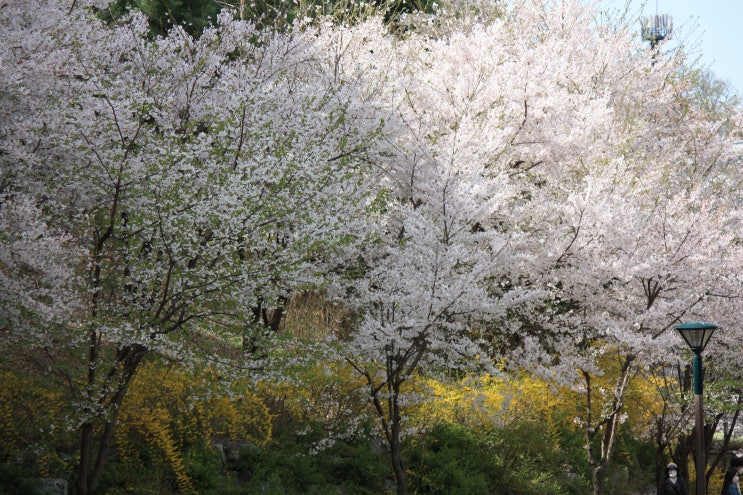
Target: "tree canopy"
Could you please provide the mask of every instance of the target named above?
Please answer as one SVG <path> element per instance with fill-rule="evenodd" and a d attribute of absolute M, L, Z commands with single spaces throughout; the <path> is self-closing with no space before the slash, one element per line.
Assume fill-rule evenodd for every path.
<path fill-rule="evenodd" d="M 29 6 L 3 5 L 0 154 L 0 283 L 3 287 L 0 349 L 45 356 L 50 374 L 66 384 L 77 408 L 66 424 L 80 436 L 77 493 L 95 493 L 127 389 L 146 356 L 153 352 L 184 364 L 207 362 L 237 376 L 265 372 L 272 353 L 294 362 L 317 355 L 296 351 L 304 343 L 274 340 L 290 298 L 313 289 L 353 312 L 349 331 L 322 342 L 324 357 L 348 363 L 362 378 L 390 448 L 398 494 L 407 493 L 407 475 L 401 449 L 405 408 L 419 399 L 419 391 L 409 385 L 414 376 L 456 370 L 497 373 L 528 370 L 582 393 L 589 403 L 582 421 L 589 448 L 599 431 L 607 448 L 595 456 L 588 447 L 595 492 L 600 494 L 629 382 L 635 372 L 675 360 L 684 350 L 672 326 L 688 320 L 714 321 L 723 328 L 717 344 L 721 360 L 740 361 L 743 175 L 732 143 L 741 137 L 741 110 L 717 84 L 688 69 L 684 52 L 651 52 L 622 17 L 599 17 L 596 8 L 577 1 L 550 5 L 527 0 L 406 15 L 404 31 L 390 25 L 384 11 L 349 23 L 289 17 L 281 30 L 224 12 L 193 35 L 176 23 L 156 35 L 144 14 L 132 12 L 115 21 L 100 19 L 101 6 L 79 1 L 67 5 L 39 0 Z M 612 390 L 601 387 L 603 410 L 591 410 L 592 380 L 605 372 L 608 356 L 617 356 L 621 376 Z"/>

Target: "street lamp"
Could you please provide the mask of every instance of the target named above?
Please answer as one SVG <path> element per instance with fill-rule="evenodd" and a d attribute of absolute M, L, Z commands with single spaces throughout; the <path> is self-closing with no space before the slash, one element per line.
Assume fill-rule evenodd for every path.
<path fill-rule="evenodd" d="M 696 472 L 696 495 L 706 495 L 705 462 L 704 428 L 703 413 L 703 372 L 701 355 L 713 333 L 718 327 L 712 323 L 700 322 L 689 322 L 674 327 L 684 339 L 694 354 L 693 366 L 694 380 L 695 412 L 696 454 L 695 464 Z"/>

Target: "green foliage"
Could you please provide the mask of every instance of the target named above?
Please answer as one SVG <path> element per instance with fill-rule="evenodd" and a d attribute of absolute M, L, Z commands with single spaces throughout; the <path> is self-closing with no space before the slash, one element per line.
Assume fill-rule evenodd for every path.
<path fill-rule="evenodd" d="M 543 430 L 541 423 L 531 420 L 513 422 L 485 433 L 453 423 L 439 423 L 428 432 L 411 440 L 409 448 L 411 488 L 414 493 L 432 495 L 455 493 L 460 494 L 507 494 L 522 495 L 550 494 L 559 495 L 574 492 L 571 488 L 572 480 L 564 463 L 555 461 L 563 455 L 552 446 L 552 440 Z"/>
<path fill-rule="evenodd" d="M 139 493 L 266 494 L 382 494 L 390 475 L 387 452 L 371 449 L 373 437 L 367 428 L 358 430 L 352 440 L 338 440 L 319 451 L 330 427 L 340 429 L 353 418 L 341 413 L 328 422 L 318 416 L 319 410 L 336 411 L 354 384 L 343 367 L 308 369 L 307 384 L 292 391 L 273 387 L 274 401 L 283 403 L 284 411 L 274 408 L 268 417 L 259 402 L 237 402 L 219 398 L 194 402 L 195 396 L 208 396 L 209 373 L 187 373 L 151 361 L 142 369 L 120 414 L 125 423 L 117 440 L 117 451 L 101 483 L 107 494 Z M 551 395 L 535 380 L 521 380 L 510 384 L 522 393 L 508 393 L 510 407 L 501 409 L 506 400 L 504 383 L 468 381 L 457 387 L 429 380 L 442 398 L 413 418 L 411 426 L 427 421 L 428 430 L 409 436 L 406 445 L 411 494 L 438 494 L 581 494 L 587 492 L 589 475 L 585 466 L 582 432 L 572 424 L 572 402 L 563 395 Z M 40 425 L 50 419 L 39 413 L 52 411 L 37 404 L 49 403 L 57 392 L 34 380 L 34 373 L 16 374 L 5 372 L 3 383 L 3 418 L 19 420 L 4 423 L 4 448 L 15 445 L 13 455 L 21 453 Z M 651 443 L 636 439 L 629 428 L 619 435 L 615 460 L 608 475 L 612 494 L 623 494 L 652 484 L 654 455 Z M 225 467 L 209 438 L 235 436 L 235 425 L 244 424 L 242 435 L 262 431 L 265 436 L 271 428 L 258 428 L 270 416 L 284 421 L 280 435 L 261 448 L 256 440 L 245 443 L 239 463 Z M 63 465 L 53 468 L 51 459 L 36 458 L 37 470 L 8 463 L 0 465 L 0 493 L 31 493 L 30 477 L 44 474 L 64 476 Z M 61 445 L 57 436 L 48 445 Z"/>
<path fill-rule="evenodd" d="M 121 18 L 130 10 L 142 12 L 148 17 L 151 35 L 162 35 L 168 32 L 173 26 L 180 25 L 190 34 L 197 36 L 206 28 L 214 23 L 219 12 L 224 8 L 231 9 L 238 18 L 250 21 L 262 27 L 285 29 L 298 19 L 311 19 L 326 15 L 339 23 L 355 22 L 375 11 L 383 12 L 385 21 L 395 23 L 401 15 L 419 12 L 433 13 L 436 2 L 429 0 L 373 0 L 369 2 L 358 0 L 255 0 L 251 1 L 241 0 L 115 0 L 102 16 L 110 21 Z"/>
<path fill-rule="evenodd" d="M 544 422 L 534 417 L 527 417 L 513 420 L 502 427 L 494 429 L 487 437 L 486 441 L 492 450 L 497 453 L 496 463 L 501 474 L 495 485 L 496 489 L 494 493 L 530 494 L 549 493 L 553 494 L 584 493 L 588 490 L 586 477 L 572 475 L 584 462 L 582 458 L 583 445 L 570 445 L 574 448 L 565 448 L 561 444 L 561 438 L 555 436 L 555 432 L 546 431 Z M 574 432 L 562 430 L 565 435 L 572 436 Z"/>
<path fill-rule="evenodd" d="M 238 473 L 238 477 L 249 478 L 241 493 L 250 494 L 282 494 L 287 495 L 336 494 L 351 493 L 360 495 L 384 493 L 380 490 L 389 471 L 387 459 L 373 452 L 368 441 L 362 439 L 338 441 L 321 451 L 313 454 L 308 453 L 311 447 L 309 440 L 313 435 L 296 436 L 287 435 L 262 449 L 253 448 L 242 451 L 240 463 L 235 469 Z"/>
<path fill-rule="evenodd" d="M 494 463 L 493 454 L 482 441 L 475 436 L 475 432 L 456 424 L 440 423 L 433 427 L 430 431 L 412 440 L 410 447 L 410 483 L 412 491 L 420 494 L 443 495 L 454 493 L 463 495 L 488 493 L 488 487 L 497 476 Z"/>
<path fill-rule="evenodd" d="M 222 475 L 222 463 L 218 451 L 210 445 L 213 440 L 226 438 L 262 445 L 270 438 L 270 417 L 266 408 L 256 396 L 252 395 L 246 383 L 221 384 L 217 376 L 210 370 L 187 370 L 155 360 L 147 363 L 142 367 L 132 383 L 129 394 L 120 411 L 121 427 L 117 436 L 118 464 L 103 482 L 104 487 L 136 491 L 140 482 L 148 487 L 156 486 L 161 492 L 202 493 L 213 490 L 220 494 L 226 480 Z M 148 476 L 137 475 L 133 473 L 148 473 Z M 231 392 L 229 397 L 223 388 Z"/>
<path fill-rule="evenodd" d="M 62 389 L 39 375 L 34 367 L 22 358 L 18 358 L 13 369 L 5 363 L 0 363 L 0 454 L 8 464 L 3 466 L 7 473 L 0 475 L 2 479 L 9 483 L 14 479 L 15 474 L 24 473 L 28 476 L 39 477 L 64 477 L 70 468 L 69 464 L 60 454 L 65 453 L 68 460 L 73 449 L 74 439 L 66 426 L 65 417 L 68 412 L 65 407 L 69 400 Z M 30 467 L 16 472 L 11 459 Z M 13 493 L 25 493 L 21 490 Z"/>
<path fill-rule="evenodd" d="M 608 495 L 641 492 L 653 483 L 655 472 L 655 448 L 651 441 L 637 437 L 625 429 L 620 431 L 617 441 L 615 456 L 608 474 L 609 481 L 606 487 Z"/>
<path fill-rule="evenodd" d="M 35 485 L 31 479 L 32 475 L 31 470 L 10 464 L 0 463 L 0 495 L 16 495 L 20 494 L 31 495 L 36 495 L 38 492 Z"/>
<path fill-rule="evenodd" d="M 223 493 L 228 481 L 223 475 L 221 458 L 214 449 L 203 443 L 191 446 L 183 455 L 184 465 L 195 487 L 198 488 L 199 493 Z"/>
<path fill-rule="evenodd" d="M 176 25 L 181 25 L 190 33 L 196 35 L 200 33 L 207 27 L 214 22 L 221 8 L 220 4 L 213 0 L 116 0 L 110 5 L 108 14 L 109 20 L 119 18 L 126 14 L 130 9 L 144 13 L 149 19 L 150 30 L 153 35 L 164 34 Z"/>
<path fill-rule="evenodd" d="M 363 401 L 355 392 L 358 386 L 345 366 L 327 364 L 306 368 L 300 384 L 262 383 L 256 396 L 246 384 L 232 384 L 230 389 L 243 397 L 238 401 L 218 394 L 223 385 L 209 370 L 188 370 L 153 359 L 142 367 L 119 414 L 123 426 L 117 435 L 114 454 L 101 483 L 102 493 L 239 495 L 246 494 L 382 494 L 391 491 L 388 451 L 371 447 L 378 440 L 363 419 Z M 404 451 L 412 494 L 578 495 L 589 492 L 590 475 L 585 464 L 583 431 L 573 423 L 575 400 L 566 390 L 551 392 L 544 382 L 522 376 L 514 381 L 464 379 L 455 383 L 425 380 L 439 399 L 410 411 L 408 427 L 424 429 L 407 437 Z M 54 383 L 39 380 L 29 368 L 23 373 L 6 370 L 2 376 L 0 418 L 5 463 L 0 465 L 0 493 L 32 493 L 31 478 L 41 476 L 68 477 L 71 467 L 55 451 L 73 453 L 68 431 L 60 425 L 65 412 L 50 406 L 62 402 Z M 654 457 L 652 442 L 641 440 L 638 428 L 621 428 L 615 458 L 608 473 L 607 494 L 620 495 L 637 492 L 653 483 Z M 241 458 L 225 465 L 213 443 L 234 437 L 242 447 Z M 635 393 L 627 424 L 644 419 L 639 401 L 652 401 L 652 395 Z M 39 426 L 50 423 L 53 416 L 58 425 L 53 434 L 39 435 Z M 327 436 L 340 433 L 344 437 L 328 443 Z M 13 460 L 21 458 L 30 468 Z"/>

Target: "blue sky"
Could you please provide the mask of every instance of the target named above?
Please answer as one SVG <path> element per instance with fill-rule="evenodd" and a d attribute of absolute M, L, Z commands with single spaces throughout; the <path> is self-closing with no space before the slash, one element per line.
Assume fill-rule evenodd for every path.
<path fill-rule="evenodd" d="M 743 96 L 743 1 L 739 0 L 602 0 L 601 4 L 611 8 L 622 8 L 629 2 L 630 12 L 634 17 L 654 15 L 657 7 L 657 14 L 669 14 L 673 17 L 674 39 L 669 42 L 668 48 L 672 48 L 682 42 L 687 47 L 687 51 L 699 56 L 699 65 L 710 69 L 717 78 L 730 82 L 737 93 Z"/>

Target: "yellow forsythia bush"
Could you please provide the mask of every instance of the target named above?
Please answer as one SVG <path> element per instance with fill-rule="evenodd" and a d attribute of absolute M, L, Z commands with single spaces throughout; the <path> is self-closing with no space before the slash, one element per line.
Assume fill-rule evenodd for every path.
<path fill-rule="evenodd" d="M 150 456 L 150 462 L 156 462 L 171 469 L 174 473 L 180 493 L 194 493 L 195 489 L 184 464 L 183 453 L 188 447 L 196 445 L 208 445 L 212 442 L 225 439 L 249 442 L 262 447 L 271 437 L 271 417 L 263 402 L 249 390 L 247 383 L 236 382 L 224 384 L 212 370 L 186 370 L 176 365 L 170 365 L 161 361 L 151 361 L 143 365 L 138 371 L 130 386 L 129 392 L 119 414 L 119 427 L 117 431 L 117 450 L 123 462 L 138 462 L 136 458 L 143 444 L 154 454 Z"/>
<path fill-rule="evenodd" d="M 431 426 L 441 422 L 461 424 L 486 431 L 496 425 L 517 418 L 539 418 L 549 431 L 555 431 L 567 423 L 572 423 L 572 418 L 576 417 L 575 401 L 566 401 L 565 397 L 569 395 L 568 390 L 556 390 L 546 381 L 525 375 L 509 379 L 491 376 L 474 376 L 465 375 L 447 380 L 428 378 L 417 378 L 410 385 L 411 390 L 424 387 L 429 391 L 426 395 L 433 398 L 413 407 L 410 411 L 416 423 L 426 426 Z"/>
<path fill-rule="evenodd" d="M 37 472 L 39 476 L 59 476 L 69 469 L 68 461 L 61 458 L 57 451 L 71 451 L 74 440 L 65 424 L 66 412 L 63 408 L 69 401 L 65 400 L 62 390 L 52 382 L 46 381 L 32 369 L 12 368 L 0 364 L 0 444 L 5 455 L 20 457 L 31 455 L 37 459 Z"/>

